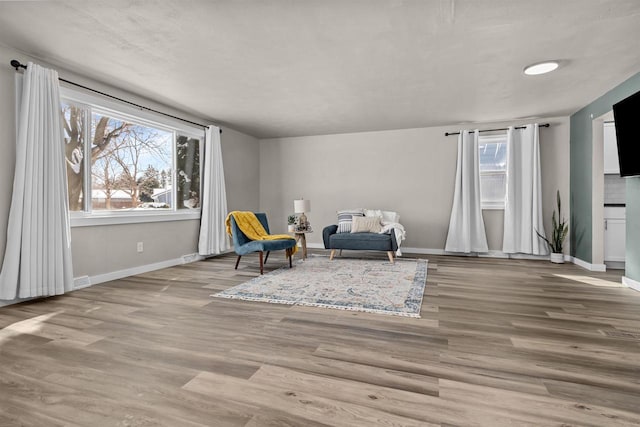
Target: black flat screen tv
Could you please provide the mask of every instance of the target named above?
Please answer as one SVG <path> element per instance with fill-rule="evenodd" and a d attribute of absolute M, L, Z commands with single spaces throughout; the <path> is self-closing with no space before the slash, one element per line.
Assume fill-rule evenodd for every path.
<path fill-rule="evenodd" d="M 640 91 L 613 105 L 619 163 L 620 167 L 620 176 L 624 177 L 640 175 Z"/>

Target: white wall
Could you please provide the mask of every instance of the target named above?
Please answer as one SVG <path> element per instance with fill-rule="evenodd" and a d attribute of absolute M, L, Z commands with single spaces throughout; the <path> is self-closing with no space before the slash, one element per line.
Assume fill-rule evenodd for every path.
<path fill-rule="evenodd" d="M 229 211 L 236 210 L 257 211 L 259 207 L 260 154 L 258 140 L 253 137 L 224 127 L 222 135 L 222 150 L 224 166 L 227 198 Z"/>
<path fill-rule="evenodd" d="M 176 259 L 197 252 L 198 220 L 179 221 L 87 227 L 76 227 L 72 229 L 72 244 L 74 277 L 100 275 Z M 6 232 L 11 197 L 15 157 L 15 111 L 14 84 L 15 70 L 9 66 L 10 59 L 18 59 L 23 63 L 33 61 L 47 66 L 45 62 L 0 46 L 0 134 L 0 229 L 0 260 L 5 252 Z M 257 139 L 223 126 L 222 148 L 229 208 L 238 209 L 257 210 L 259 203 L 259 189 L 257 183 L 259 176 L 259 148 Z M 155 109 L 196 121 L 202 120 L 167 106 L 156 103 L 71 73 L 57 67 L 52 67 L 58 69 L 60 76 Z M 144 242 L 144 253 L 136 253 L 136 244 L 139 240 Z"/>
<path fill-rule="evenodd" d="M 268 213 L 273 232 L 284 232 L 286 228 L 286 216 L 293 212 L 293 199 L 301 197 L 311 199 L 312 211 L 307 215 L 315 231 L 307 237 L 310 243 L 320 244 L 322 228 L 336 222 L 335 211 L 342 209 L 357 207 L 398 211 L 408 233 L 403 246 L 424 249 L 443 249 L 445 244 L 453 195 L 457 149 L 456 136 L 445 137 L 443 132 L 458 130 L 454 126 L 260 140 L 260 209 Z M 567 117 L 540 120 L 551 123 L 551 127 L 540 129 L 545 227 L 551 229 L 550 218 L 555 205 L 556 189 L 560 189 L 562 197 L 568 207 L 569 171 L 569 123 Z M 484 211 L 484 215 L 490 250 L 501 250 L 503 211 Z M 487 123 L 477 127 L 484 129 L 524 124 L 520 121 L 512 123 Z"/>

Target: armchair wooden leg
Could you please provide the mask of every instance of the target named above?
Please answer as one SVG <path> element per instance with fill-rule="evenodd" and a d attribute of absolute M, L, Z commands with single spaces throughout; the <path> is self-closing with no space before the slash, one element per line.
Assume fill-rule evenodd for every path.
<path fill-rule="evenodd" d="M 267 261 L 270 253 L 270 251 L 267 251 L 264 261 L 265 265 Z"/>
<path fill-rule="evenodd" d="M 292 268 L 292 256 L 291 251 L 288 251 L 289 267 Z"/>
<path fill-rule="evenodd" d="M 260 271 L 261 276 L 263 273 L 264 262 L 263 261 L 263 253 L 261 250 L 259 253 Z"/>
<path fill-rule="evenodd" d="M 330 255 L 330 260 L 334 260 L 333 259 L 335 255 L 336 249 L 332 249 Z"/>
<path fill-rule="evenodd" d="M 235 265 L 235 269 L 237 270 L 241 257 L 241 255 L 238 255 L 237 260 Z"/>
<path fill-rule="evenodd" d="M 387 251 L 387 254 L 389 259 L 392 264 L 394 263 L 394 256 L 392 251 Z"/>
<path fill-rule="evenodd" d="M 340 249 L 339 254 L 340 257 L 342 257 L 342 255 L 343 249 Z"/>

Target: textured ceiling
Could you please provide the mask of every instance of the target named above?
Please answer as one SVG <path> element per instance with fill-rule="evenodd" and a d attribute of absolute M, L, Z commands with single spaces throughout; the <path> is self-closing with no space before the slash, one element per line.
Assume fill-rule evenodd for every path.
<path fill-rule="evenodd" d="M 117 1 L 0 1 L 0 43 L 73 71 L 259 137 L 306 135 L 419 127 L 570 114 L 640 70 L 640 1 L 636 0 L 450 0 L 430 1 L 373 0 Z M 521 73 L 524 65 L 547 59 L 559 59 L 563 67 L 551 74 L 532 78 Z"/>

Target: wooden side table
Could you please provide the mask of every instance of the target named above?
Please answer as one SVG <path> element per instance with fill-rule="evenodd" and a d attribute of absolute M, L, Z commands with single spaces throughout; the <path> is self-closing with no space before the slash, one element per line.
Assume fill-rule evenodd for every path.
<path fill-rule="evenodd" d="M 302 250 L 302 259 L 306 259 L 307 257 L 307 249 L 306 238 L 306 234 L 314 232 L 311 230 L 307 230 L 305 231 L 295 231 L 295 236 L 296 242 L 300 242 Z"/>

